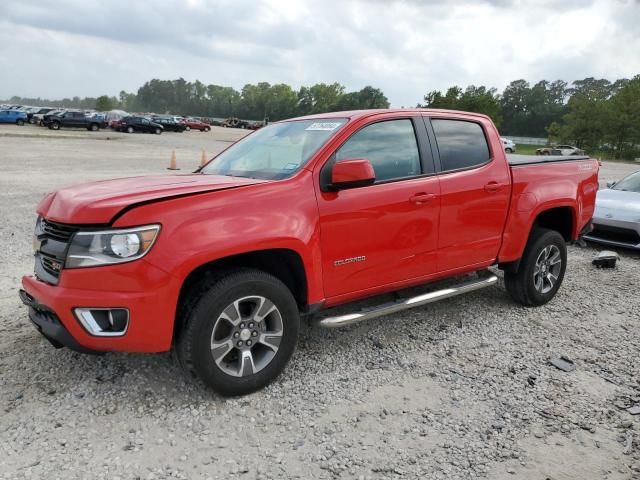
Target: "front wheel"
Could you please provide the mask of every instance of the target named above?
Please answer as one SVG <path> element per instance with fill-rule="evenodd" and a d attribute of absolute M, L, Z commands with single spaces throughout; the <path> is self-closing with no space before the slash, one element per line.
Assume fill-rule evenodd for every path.
<path fill-rule="evenodd" d="M 58 122 L 52 122 L 50 128 L 54 130 L 59 130 L 60 128 L 60 123 Z"/>
<path fill-rule="evenodd" d="M 134 128 L 130 126 L 128 128 L 127 126 L 126 132 L 130 134 L 134 133 Z"/>
<path fill-rule="evenodd" d="M 540 306 L 550 301 L 556 294 L 563 280 L 566 268 L 567 258 L 567 253 L 565 240 L 559 232 L 552 230 L 540 228 L 534 228 L 526 247 L 517 272 L 505 272 L 504 279 L 507 291 L 516 302 L 526 306 Z"/>
<path fill-rule="evenodd" d="M 513 153 L 513 150 L 510 148 L 506 148 L 505 151 L 508 155 L 509 154 Z"/>
<path fill-rule="evenodd" d="M 295 349 L 299 328 L 299 314 L 296 302 L 290 291 L 279 279 L 262 271 L 250 269 L 234 269 L 205 284 L 187 300 L 181 315 L 183 327 L 176 342 L 176 350 L 182 365 L 221 395 L 228 396 L 244 395 L 260 389 L 272 382 L 284 369 Z"/>
<path fill-rule="evenodd" d="M 98 131 L 99 128 L 97 124 L 91 124 L 89 128 L 90 131 Z"/>
<path fill-rule="evenodd" d="M 188 126 L 186 126 L 185 130 L 188 131 L 190 131 L 192 129 Z"/>
<path fill-rule="evenodd" d="M 209 127 L 205 127 L 203 130 L 205 133 L 210 131 L 210 128 Z"/>
<path fill-rule="evenodd" d="M 23 126 L 24 124 L 24 120 L 20 119 L 16 121 L 16 124 L 19 126 Z"/>
<path fill-rule="evenodd" d="M 159 135 L 163 132 L 162 131 L 160 128 L 156 128 L 155 130 L 155 134 L 158 135 Z"/>

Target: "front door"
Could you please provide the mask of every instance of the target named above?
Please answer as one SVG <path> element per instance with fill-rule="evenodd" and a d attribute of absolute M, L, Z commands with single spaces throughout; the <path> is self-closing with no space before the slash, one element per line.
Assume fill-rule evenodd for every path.
<path fill-rule="evenodd" d="M 372 163 L 376 176 L 376 184 L 355 188 L 325 192 L 319 191 L 319 201 L 323 278 L 327 298 L 373 289 L 427 275 L 436 271 L 436 249 L 437 245 L 440 192 L 438 178 L 433 175 L 430 151 L 419 145 L 416 136 L 416 128 L 425 128 L 410 117 L 376 122 L 365 126 L 352 135 L 335 153 L 334 159 L 323 168 L 330 168 L 331 162 L 365 157 Z"/>

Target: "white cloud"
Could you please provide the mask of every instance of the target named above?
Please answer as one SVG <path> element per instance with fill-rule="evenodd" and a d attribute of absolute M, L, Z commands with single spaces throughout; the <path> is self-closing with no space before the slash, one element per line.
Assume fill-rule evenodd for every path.
<path fill-rule="evenodd" d="M 337 81 L 354 90 L 369 84 L 383 89 L 393 105 L 415 105 L 430 90 L 471 84 L 503 87 L 511 80 L 524 78 L 530 81 L 563 79 L 569 81 L 590 76 L 613 79 L 640 74 L 640 3 L 630 0 L 545 0 L 469 0 L 461 2 L 407 0 L 393 1 L 326 0 L 321 2 L 267 0 L 263 1 L 238 0 L 226 2 L 209 0 L 139 2 L 120 0 L 97 3 L 74 0 L 42 1 L 24 0 L 17 2 L 0 2 L 0 61 L 5 72 L 0 87 L 0 98 L 13 95 L 46 97 L 114 95 L 122 89 L 134 91 L 150 78 L 183 78 L 241 88 L 243 84 L 264 81 L 302 85 Z"/>

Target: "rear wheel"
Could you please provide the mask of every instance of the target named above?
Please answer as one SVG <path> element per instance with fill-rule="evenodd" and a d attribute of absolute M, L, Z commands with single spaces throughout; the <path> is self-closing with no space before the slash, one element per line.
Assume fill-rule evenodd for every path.
<path fill-rule="evenodd" d="M 134 133 L 134 128 L 132 126 L 128 126 L 130 127 L 127 127 L 126 131 L 131 134 Z"/>
<path fill-rule="evenodd" d="M 19 126 L 23 126 L 24 124 L 24 120 L 20 119 L 16 121 L 16 124 Z"/>
<path fill-rule="evenodd" d="M 162 129 L 158 128 L 155 128 L 155 133 L 156 135 L 160 135 L 162 133 Z"/>
<path fill-rule="evenodd" d="M 509 154 L 513 153 L 513 150 L 510 148 L 506 148 L 505 151 L 508 155 Z"/>
<path fill-rule="evenodd" d="M 299 326 L 299 314 L 296 302 L 288 288 L 278 279 L 262 271 L 249 269 L 236 269 L 219 276 L 204 284 L 188 298 L 182 310 L 181 320 L 184 324 L 176 342 L 176 350 L 182 366 L 195 375 L 221 395 L 228 396 L 244 395 L 265 387 L 281 373 L 296 348 Z"/>
<path fill-rule="evenodd" d="M 208 127 L 206 127 L 202 130 L 205 132 L 209 132 L 210 130 L 210 128 Z"/>
<path fill-rule="evenodd" d="M 550 152 L 546 150 L 542 152 L 542 155 L 550 155 Z"/>
<path fill-rule="evenodd" d="M 186 126 L 185 130 L 188 131 L 190 131 L 192 129 L 188 126 Z"/>
<path fill-rule="evenodd" d="M 517 272 L 505 272 L 504 278 L 506 289 L 515 301 L 526 306 L 539 306 L 548 302 L 554 297 L 563 281 L 566 268 L 567 254 L 565 241 L 561 234 L 556 231 L 542 228 L 534 228 L 526 247 Z"/>
<path fill-rule="evenodd" d="M 89 129 L 91 130 L 89 131 L 97 131 L 99 128 L 97 124 L 91 124 Z"/>

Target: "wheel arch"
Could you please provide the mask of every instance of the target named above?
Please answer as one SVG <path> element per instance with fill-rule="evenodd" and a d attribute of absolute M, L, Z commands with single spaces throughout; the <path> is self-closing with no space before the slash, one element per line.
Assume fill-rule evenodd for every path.
<path fill-rule="evenodd" d="M 569 205 L 557 206 L 544 209 L 538 212 L 531 221 L 526 240 L 520 252 L 522 254 L 533 233 L 536 228 L 544 228 L 556 231 L 561 234 L 565 241 L 568 242 L 574 239 L 574 235 L 577 216 L 575 209 Z M 521 257 L 514 260 L 503 262 L 499 262 L 498 267 L 507 272 L 517 272 L 519 269 Z"/>
<path fill-rule="evenodd" d="M 179 294 L 174 325 L 174 338 L 182 327 L 183 309 L 189 296 L 192 292 L 218 272 L 235 268 L 250 268 L 266 272 L 274 276 L 283 282 L 292 293 L 300 310 L 304 311 L 308 305 L 308 286 L 305 268 L 301 256 L 294 250 L 283 248 L 273 248 L 246 252 L 223 257 L 200 265 L 191 270 L 182 283 Z"/>

